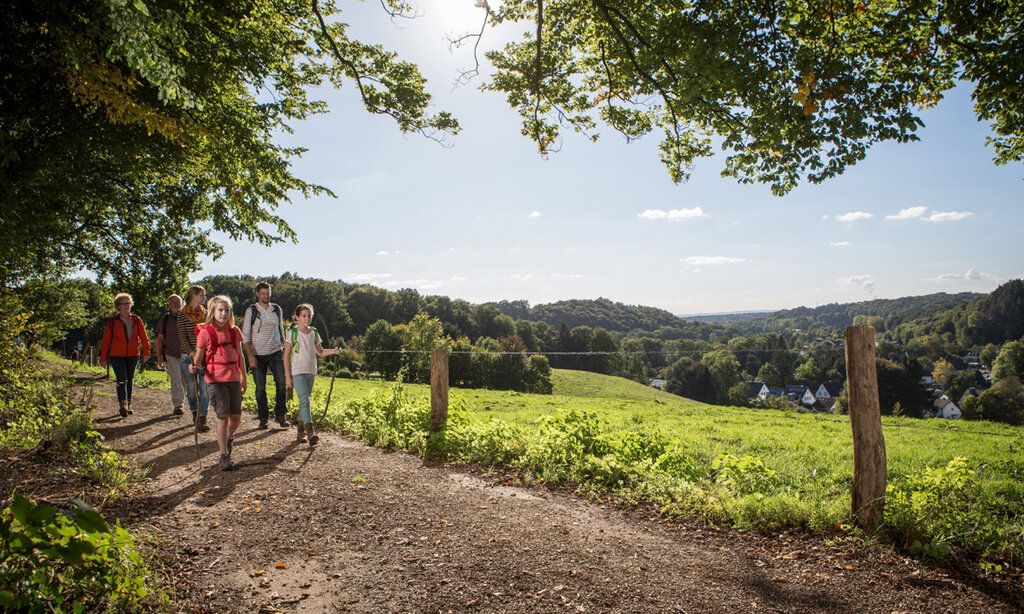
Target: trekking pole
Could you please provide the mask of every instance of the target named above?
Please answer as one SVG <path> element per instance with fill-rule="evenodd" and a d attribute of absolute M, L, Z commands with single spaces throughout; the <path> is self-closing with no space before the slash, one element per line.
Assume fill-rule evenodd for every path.
<path fill-rule="evenodd" d="M 196 406 L 196 410 L 193 414 L 193 423 L 194 445 L 200 470 L 202 470 L 202 457 L 199 446 L 198 432 L 199 418 L 200 396 L 199 374 L 198 369 L 194 375 Z"/>
<path fill-rule="evenodd" d="M 330 400 L 333 392 L 333 388 L 338 369 L 337 360 L 332 361 L 333 368 L 328 393 L 323 411 L 320 418 L 321 419 L 316 422 L 322 424 L 326 417 L 330 404 Z M 330 338 L 327 328 L 326 320 L 323 318 L 322 314 L 320 314 L 322 325 L 323 323 L 325 334 Z M 344 340 L 342 340 L 340 344 L 345 345 Z M 333 357 L 336 358 L 337 354 Z"/>

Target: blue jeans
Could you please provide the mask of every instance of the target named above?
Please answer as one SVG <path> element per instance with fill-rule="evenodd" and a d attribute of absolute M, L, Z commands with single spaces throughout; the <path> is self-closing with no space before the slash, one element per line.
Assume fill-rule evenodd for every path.
<path fill-rule="evenodd" d="M 209 400 L 205 378 L 205 368 L 200 368 L 195 375 L 189 372 L 189 367 L 192 363 L 192 359 L 187 354 L 182 356 L 181 363 L 181 369 L 183 382 L 188 400 L 190 411 L 195 412 L 198 404 L 199 415 L 204 417 L 208 415 Z M 197 400 L 196 382 L 198 378 L 198 398 Z"/>
<path fill-rule="evenodd" d="M 292 377 L 294 389 L 298 400 L 298 415 L 300 423 L 305 424 L 311 423 L 310 397 L 313 387 L 315 376 L 314 374 L 293 374 Z"/>
<path fill-rule="evenodd" d="M 253 371 L 253 377 L 255 385 L 255 395 L 257 403 L 257 416 L 260 422 L 267 422 L 269 417 L 267 394 L 267 375 L 269 370 L 273 376 L 275 385 L 275 404 L 274 408 L 275 418 L 282 419 L 286 416 L 286 399 L 285 376 L 283 360 L 283 350 L 270 355 L 256 356 L 256 367 Z"/>
<path fill-rule="evenodd" d="M 115 375 L 117 397 L 119 402 L 126 401 L 130 402 L 132 395 L 135 370 L 139 360 L 137 356 L 131 357 L 109 356 L 108 361 Z"/>

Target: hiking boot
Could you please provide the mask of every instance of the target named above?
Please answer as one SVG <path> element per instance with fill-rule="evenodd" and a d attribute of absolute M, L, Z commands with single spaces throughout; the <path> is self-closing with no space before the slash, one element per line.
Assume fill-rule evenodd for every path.
<path fill-rule="evenodd" d="M 296 443 L 303 443 L 305 440 L 305 435 L 303 425 L 301 422 L 297 426 L 297 432 Z"/>
<path fill-rule="evenodd" d="M 119 413 L 121 417 L 127 417 L 129 414 L 128 408 L 127 401 L 119 401 Z"/>
<path fill-rule="evenodd" d="M 232 470 L 234 466 L 228 454 L 221 454 L 218 463 L 218 465 L 221 471 L 227 471 Z"/>
<path fill-rule="evenodd" d="M 290 424 L 285 416 L 280 416 L 276 418 L 277 424 L 282 428 L 290 428 Z"/>
<path fill-rule="evenodd" d="M 199 416 L 198 431 L 204 433 L 209 432 L 210 428 L 207 424 L 207 416 Z"/>
<path fill-rule="evenodd" d="M 183 415 L 183 411 L 181 407 L 175 407 L 172 412 L 172 415 L 176 416 L 180 416 Z"/>
<path fill-rule="evenodd" d="M 127 413 L 128 415 L 132 415 L 134 414 L 133 410 L 131 406 L 131 401 L 129 400 L 125 403 L 127 403 L 126 408 L 127 406 Z"/>
<path fill-rule="evenodd" d="M 256 428 L 260 430 L 265 430 L 268 428 L 268 424 L 266 420 L 261 420 Z"/>
<path fill-rule="evenodd" d="M 233 449 L 233 442 L 234 438 L 230 437 L 227 441 L 226 447 L 227 449 L 227 453 L 228 457 L 230 457 L 232 453 Z"/>
<path fill-rule="evenodd" d="M 313 425 L 312 423 L 308 423 L 304 425 L 306 435 L 307 435 L 310 446 L 314 446 L 317 445 L 319 437 L 315 434 Z"/>

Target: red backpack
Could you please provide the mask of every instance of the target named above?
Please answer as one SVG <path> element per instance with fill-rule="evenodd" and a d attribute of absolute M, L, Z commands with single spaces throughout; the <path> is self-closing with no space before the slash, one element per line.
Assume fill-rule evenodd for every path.
<path fill-rule="evenodd" d="M 201 325 L 208 335 L 210 339 L 210 349 L 205 358 L 207 372 L 211 372 L 214 359 L 220 352 L 219 330 L 211 323 Z M 240 353 L 241 333 L 236 326 L 231 326 L 230 331 L 230 340 L 229 345 L 234 348 L 237 353 Z M 221 360 L 220 364 L 231 364 L 231 363 Z"/>

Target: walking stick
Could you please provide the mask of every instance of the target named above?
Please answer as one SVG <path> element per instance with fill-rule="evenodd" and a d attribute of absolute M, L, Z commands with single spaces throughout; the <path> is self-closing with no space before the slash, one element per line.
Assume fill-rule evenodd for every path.
<path fill-rule="evenodd" d="M 335 360 L 331 363 L 333 364 L 332 375 L 330 382 L 329 389 L 324 408 L 320 418 L 317 423 L 322 424 L 326 416 L 329 406 L 338 369 L 337 360 Z M 326 321 L 320 313 L 321 322 L 324 327 L 325 334 L 330 338 L 327 328 Z M 344 345 L 344 339 L 340 342 Z M 333 357 L 336 358 L 337 354 Z"/>
<path fill-rule="evenodd" d="M 202 457 L 199 446 L 198 431 L 198 425 L 200 401 L 200 395 L 199 374 L 197 369 L 194 375 L 196 406 L 196 410 L 193 414 L 193 424 L 194 446 L 197 456 L 197 460 L 199 464 L 200 470 L 202 470 Z"/>

